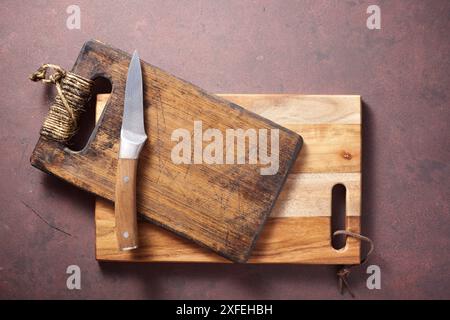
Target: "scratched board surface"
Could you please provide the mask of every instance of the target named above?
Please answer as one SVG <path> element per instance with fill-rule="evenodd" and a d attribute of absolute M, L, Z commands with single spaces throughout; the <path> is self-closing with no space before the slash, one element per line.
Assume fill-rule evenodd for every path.
<path fill-rule="evenodd" d="M 335 96 L 279 95 L 248 95 L 226 94 L 221 96 L 248 109 L 302 134 L 304 142 L 301 152 L 287 179 L 286 183 L 249 259 L 251 263 L 338 264 L 358 264 L 360 260 L 360 242 L 349 237 L 344 248 L 337 250 L 331 246 L 331 200 L 332 188 L 337 184 L 343 184 L 346 189 L 346 206 L 345 229 L 360 233 L 361 183 L 361 104 L 359 96 Z M 223 258 L 158 227 L 146 222 L 139 222 L 140 248 L 132 252 L 122 252 L 118 250 L 114 229 L 114 208 L 111 202 L 98 197 L 95 208 L 96 234 L 96 259 L 104 261 L 165 262 L 227 262 Z M 99 114 L 109 96 L 99 95 L 97 101 L 97 110 Z"/>
<path fill-rule="evenodd" d="M 208 94 L 199 88 L 175 77 L 147 63 L 142 62 L 145 124 L 149 138 L 140 155 L 137 182 L 137 208 L 143 217 L 162 227 L 212 250 L 224 257 L 239 262 L 246 261 L 285 181 L 289 170 L 295 161 L 302 144 L 302 138 L 296 133 L 224 99 Z M 130 55 L 97 41 L 89 41 L 83 47 L 72 71 L 82 76 L 93 79 L 99 76 L 110 78 L 112 85 L 111 95 L 86 147 L 81 152 L 73 152 L 64 145 L 41 137 L 32 154 L 31 163 L 38 168 L 55 175 L 79 187 L 110 200 L 114 200 L 114 191 L 125 84 Z M 225 133 L 227 129 L 235 129 L 279 132 L 279 156 L 278 169 L 274 175 L 262 175 L 260 171 L 268 167 L 263 163 L 252 164 L 248 161 L 238 165 L 234 164 L 222 165 L 201 163 L 193 164 L 175 163 L 170 155 L 175 143 L 171 139 L 174 131 L 181 128 L 193 133 L 194 123 L 202 123 L 202 130 L 215 129 Z M 224 144 L 222 153 L 227 154 L 231 151 Z"/>

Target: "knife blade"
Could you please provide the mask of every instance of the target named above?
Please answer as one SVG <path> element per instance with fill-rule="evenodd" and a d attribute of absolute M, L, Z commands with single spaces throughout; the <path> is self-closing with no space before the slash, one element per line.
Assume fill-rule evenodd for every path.
<path fill-rule="evenodd" d="M 125 92 L 124 107 L 120 137 L 120 143 L 115 190 L 115 211 L 116 233 L 118 244 L 120 250 L 132 250 L 138 247 L 136 202 L 136 177 L 139 154 L 147 138 L 144 125 L 142 76 L 140 61 L 137 51 L 135 51 L 130 62 L 128 70 Z"/>

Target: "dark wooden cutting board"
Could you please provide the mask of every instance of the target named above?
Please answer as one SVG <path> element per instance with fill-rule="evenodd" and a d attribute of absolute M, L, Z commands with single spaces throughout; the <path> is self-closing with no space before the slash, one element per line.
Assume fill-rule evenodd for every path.
<path fill-rule="evenodd" d="M 145 125 L 149 139 L 141 153 L 138 171 L 137 192 L 138 211 L 148 220 L 212 250 L 229 259 L 238 262 L 246 261 L 287 177 L 288 172 L 295 161 L 302 144 L 302 139 L 298 134 L 221 98 L 210 94 L 147 63 L 142 62 L 144 93 Z M 122 116 L 125 84 L 130 55 L 97 41 L 89 41 L 83 47 L 72 71 L 87 78 L 107 77 L 112 83 L 112 91 L 108 102 L 85 148 L 77 153 L 60 143 L 40 137 L 31 157 L 32 165 L 104 198 L 114 201 L 115 178 Z M 279 130 L 279 169 L 275 175 L 261 175 L 262 164 L 201 164 L 174 164 L 171 158 L 171 150 L 178 143 L 171 140 L 172 131 L 183 128 L 193 131 L 194 121 L 202 121 L 203 131 L 209 128 L 218 129 L 225 134 L 225 129 L 260 129 Z"/>

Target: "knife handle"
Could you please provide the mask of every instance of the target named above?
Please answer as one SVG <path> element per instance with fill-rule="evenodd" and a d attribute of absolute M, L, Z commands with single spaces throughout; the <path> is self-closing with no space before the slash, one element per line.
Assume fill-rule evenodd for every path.
<path fill-rule="evenodd" d="M 118 161 L 115 191 L 115 210 L 116 232 L 119 248 L 121 251 L 132 250 L 138 247 L 137 217 L 136 208 L 136 176 L 138 159 L 127 159 L 119 158 Z"/>

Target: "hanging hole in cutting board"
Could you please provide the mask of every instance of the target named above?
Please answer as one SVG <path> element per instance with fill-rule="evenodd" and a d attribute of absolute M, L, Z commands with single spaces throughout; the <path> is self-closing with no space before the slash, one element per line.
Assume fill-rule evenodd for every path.
<path fill-rule="evenodd" d="M 79 151 L 83 149 L 86 145 L 90 137 L 95 126 L 96 98 L 97 94 L 111 93 L 112 89 L 112 85 L 110 80 L 104 77 L 99 76 L 93 79 L 94 83 L 92 95 L 88 103 L 85 107 L 85 111 L 81 113 L 80 118 L 78 124 L 78 129 L 75 135 L 71 139 L 68 144 L 68 147 L 73 151 Z"/>
<path fill-rule="evenodd" d="M 346 230 L 346 187 L 342 184 L 337 184 L 332 187 L 331 218 L 331 231 L 332 247 L 337 250 L 343 249 L 346 244 L 346 239 L 345 235 L 340 235 L 333 237 L 333 233 L 338 230 Z"/>

